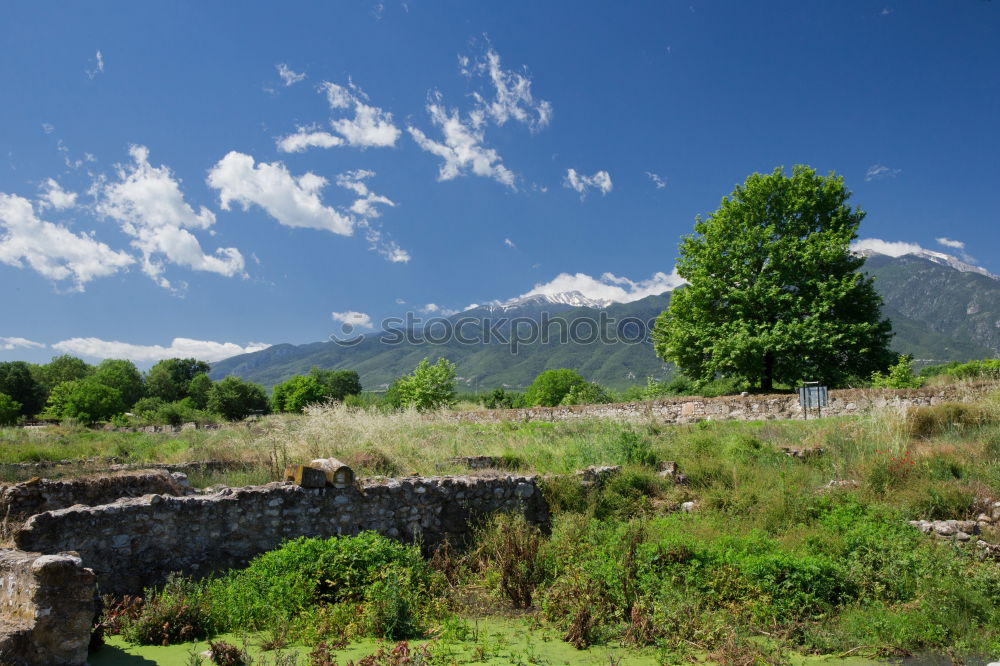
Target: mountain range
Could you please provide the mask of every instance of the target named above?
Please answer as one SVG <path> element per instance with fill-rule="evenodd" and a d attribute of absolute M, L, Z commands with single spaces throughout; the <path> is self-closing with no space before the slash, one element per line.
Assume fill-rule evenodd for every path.
<path fill-rule="evenodd" d="M 358 340 L 317 342 L 300 345 L 281 344 L 216 362 L 210 374 L 215 380 L 231 374 L 270 387 L 294 375 L 307 373 L 311 367 L 358 370 L 365 390 L 381 390 L 395 378 L 412 370 L 422 358 L 443 356 L 456 363 L 463 390 L 478 391 L 499 387 L 524 388 L 544 369 L 564 367 L 575 369 L 588 379 L 618 389 L 646 381 L 646 377 L 668 378 L 676 368 L 657 359 L 644 330 L 669 305 L 670 291 L 623 304 L 590 298 L 579 292 L 536 295 L 481 305 L 422 326 L 410 325 L 390 328 Z M 1000 353 L 1000 277 L 946 254 L 926 250 L 895 257 L 864 250 L 867 259 L 863 271 L 873 276 L 884 302 L 883 314 L 892 320 L 894 332 L 893 350 L 913 355 L 918 365 L 994 357 Z"/>

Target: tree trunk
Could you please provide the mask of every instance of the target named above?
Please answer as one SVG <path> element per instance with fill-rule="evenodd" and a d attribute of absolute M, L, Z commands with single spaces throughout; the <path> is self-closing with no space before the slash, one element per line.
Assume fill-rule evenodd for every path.
<path fill-rule="evenodd" d="M 763 371 L 761 379 L 761 392 L 769 392 L 773 390 L 773 378 L 774 364 L 775 360 L 772 352 L 769 351 L 765 353 L 763 361 Z"/>

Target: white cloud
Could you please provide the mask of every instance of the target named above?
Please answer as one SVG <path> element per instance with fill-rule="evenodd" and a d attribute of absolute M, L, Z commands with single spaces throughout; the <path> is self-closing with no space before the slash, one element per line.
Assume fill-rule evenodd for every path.
<path fill-rule="evenodd" d="M 96 184 L 99 199 L 96 208 L 98 213 L 119 222 L 123 231 L 134 239 L 131 244 L 143 254 L 143 271 L 162 287 L 170 288 L 171 284 L 163 275 L 164 261 L 196 270 L 216 273 L 225 276 L 244 275 L 244 258 L 237 248 L 218 248 L 213 255 L 205 255 L 197 238 L 188 229 L 209 229 L 215 222 L 215 215 L 203 205 L 197 212 L 185 201 L 178 182 L 166 166 L 154 167 L 148 162 L 149 152 L 145 146 L 133 145 L 129 151 L 134 164 L 117 166 L 118 182 Z"/>
<path fill-rule="evenodd" d="M 888 178 L 895 178 L 901 171 L 901 169 L 891 168 L 881 164 L 874 164 L 867 169 L 865 177 L 865 181 L 880 180 Z"/>
<path fill-rule="evenodd" d="M 61 210 L 72 207 L 76 204 L 77 193 L 72 192 L 68 192 L 62 189 L 58 182 L 49 177 L 46 182 L 42 185 L 43 190 L 39 198 L 39 208 L 43 210 L 50 207 L 56 210 Z"/>
<path fill-rule="evenodd" d="M 463 122 L 457 109 L 447 110 L 443 107 L 440 93 L 434 92 L 426 107 L 433 123 L 440 128 L 443 136 L 443 142 L 433 141 L 420 130 L 411 126 L 407 128 L 415 142 L 424 150 L 438 156 L 444 160 L 439 169 L 438 180 L 443 181 L 451 180 L 469 171 L 477 175 L 491 178 L 515 190 L 515 175 L 503 165 L 499 154 L 493 149 L 483 146 L 484 137 L 480 112 L 471 113 L 469 122 Z"/>
<path fill-rule="evenodd" d="M 606 272 L 599 279 L 583 273 L 570 274 L 563 272 L 547 283 L 536 284 L 532 290 L 522 295 L 520 298 L 537 295 L 550 295 L 576 291 L 591 299 L 625 303 L 670 291 L 686 283 L 677 273 L 676 269 L 670 274 L 657 272 L 650 279 L 635 281 Z"/>
<path fill-rule="evenodd" d="M 68 148 L 61 138 L 57 142 L 57 150 L 63 155 L 65 164 L 67 168 L 78 169 L 86 162 L 95 162 L 96 158 L 91 153 L 84 153 L 84 157 L 79 159 L 72 159 Z"/>
<path fill-rule="evenodd" d="M 291 86 L 305 79 L 306 75 L 303 73 L 298 73 L 290 69 L 287 64 L 281 63 L 275 66 L 279 75 L 286 87 Z"/>
<path fill-rule="evenodd" d="M 429 303 L 422 307 L 416 309 L 421 313 L 431 315 L 435 315 L 443 317 L 448 317 L 458 313 L 458 310 L 443 307 L 433 303 Z"/>
<path fill-rule="evenodd" d="M 343 139 L 328 132 L 303 127 L 299 127 L 296 133 L 277 139 L 277 147 L 280 152 L 302 152 L 312 147 L 329 148 L 345 144 Z"/>
<path fill-rule="evenodd" d="M 167 358 L 194 358 L 208 362 L 214 362 L 237 355 L 263 350 L 272 345 L 265 343 L 251 342 L 244 346 L 229 342 L 219 342 L 199 340 L 178 337 L 173 339 L 169 346 L 153 345 L 139 345 L 117 341 L 108 341 L 92 337 L 86 338 L 72 338 L 53 344 L 52 348 L 65 353 L 101 359 L 109 358 L 130 360 L 140 362 L 158 361 Z"/>
<path fill-rule="evenodd" d="M 55 126 L 50 123 L 42 123 L 41 126 L 45 134 L 52 134 L 55 130 Z"/>
<path fill-rule="evenodd" d="M 663 189 L 667 186 L 666 180 L 659 175 L 655 173 L 647 171 L 646 174 L 654 184 L 657 189 Z"/>
<path fill-rule="evenodd" d="M 45 344 L 36 342 L 20 337 L 0 337 L 0 350 L 8 351 L 21 348 L 27 349 L 38 348 L 46 348 Z"/>
<path fill-rule="evenodd" d="M 909 254 L 916 254 L 926 251 L 919 245 L 914 243 L 885 241 L 880 239 L 870 238 L 857 240 L 850 244 L 850 249 L 855 252 L 870 251 L 892 257 L 898 257 Z"/>
<path fill-rule="evenodd" d="M 360 147 L 393 147 L 402 132 L 393 124 L 391 113 L 369 104 L 368 96 L 357 86 L 350 81 L 347 88 L 325 81 L 320 88 L 326 95 L 331 109 L 354 107 L 354 117 L 331 120 L 330 124 L 333 129 L 342 135 L 349 145 Z"/>
<path fill-rule="evenodd" d="M 881 10 L 880 15 L 883 16 L 887 16 L 892 14 L 894 10 L 888 7 L 886 7 Z"/>
<path fill-rule="evenodd" d="M 83 291 L 84 284 L 95 278 L 109 276 L 135 262 L 127 253 L 112 250 L 109 246 L 84 233 L 76 234 L 65 227 L 42 220 L 36 216 L 30 201 L 19 196 L 0 193 L 0 228 L 4 232 L 0 237 L 0 262 L 20 268 L 24 263 L 43 276 L 55 281 L 72 280 L 74 290 Z"/>
<path fill-rule="evenodd" d="M 104 59 L 101 51 L 97 49 L 95 56 L 95 67 L 92 69 L 84 70 L 90 79 L 94 79 L 99 74 L 104 72 Z"/>
<path fill-rule="evenodd" d="M 349 81 L 347 87 L 324 81 L 317 89 L 325 95 L 331 110 L 354 108 L 353 118 L 331 118 L 330 125 L 337 135 L 314 127 L 298 127 L 296 133 L 277 138 L 277 149 L 282 152 L 301 152 L 311 147 L 328 148 L 344 145 L 362 148 L 394 146 L 402 131 L 394 125 L 392 114 L 369 103 L 369 98 L 360 87 Z"/>
<path fill-rule="evenodd" d="M 406 304 L 406 300 L 401 298 L 397 298 L 396 297 L 395 302 L 398 305 L 402 305 Z"/>
<path fill-rule="evenodd" d="M 342 324 L 349 325 L 355 327 L 368 329 L 372 328 L 370 315 L 361 312 L 353 311 L 347 311 L 343 312 L 332 312 L 331 316 L 333 320 Z"/>
<path fill-rule="evenodd" d="M 581 199 L 585 197 L 587 188 L 595 188 L 605 195 L 613 189 L 612 181 L 608 172 L 603 170 L 597 172 L 592 176 L 586 176 L 578 173 L 575 169 L 569 168 L 563 183 L 564 187 L 572 189 L 581 194 Z"/>
<path fill-rule="evenodd" d="M 380 213 L 375 205 L 379 204 L 394 207 L 395 203 L 386 197 L 371 192 L 364 181 L 376 175 L 374 171 L 358 169 L 340 174 L 336 177 L 337 185 L 355 193 L 358 197 L 349 208 L 353 213 L 368 218 L 378 217 Z"/>
<path fill-rule="evenodd" d="M 514 249 L 516 248 L 516 244 L 510 239 L 505 237 L 504 241 L 504 245 L 509 248 Z"/>
<path fill-rule="evenodd" d="M 944 237 L 939 237 L 941 238 L 936 238 L 936 242 L 944 246 L 961 250 L 965 250 L 965 243 L 961 241 L 951 239 Z"/>
<path fill-rule="evenodd" d="M 552 105 L 546 100 L 535 100 L 531 90 L 532 81 L 524 74 L 502 69 L 500 56 L 491 47 L 483 57 L 472 63 L 468 57 L 460 57 L 459 62 L 462 73 L 468 76 L 475 74 L 488 77 L 494 89 L 492 100 L 477 92 L 471 93 L 481 110 L 498 125 L 503 125 L 511 119 L 527 125 L 533 132 L 543 128 L 550 123 L 552 115 Z"/>
<path fill-rule="evenodd" d="M 223 210 L 230 210 L 233 202 L 241 205 L 245 211 L 252 205 L 258 205 L 281 224 L 292 228 L 311 228 L 348 236 L 353 233 L 354 219 L 341 213 L 334 208 L 323 205 L 320 194 L 327 183 L 326 179 L 310 172 L 295 178 L 281 162 L 255 164 L 254 157 L 232 150 L 210 170 L 207 180 L 209 186 L 219 191 L 220 205 Z"/>

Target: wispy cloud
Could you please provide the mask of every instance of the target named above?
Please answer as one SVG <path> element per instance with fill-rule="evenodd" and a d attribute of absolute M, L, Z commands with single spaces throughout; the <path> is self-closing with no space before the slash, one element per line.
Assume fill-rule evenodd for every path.
<path fill-rule="evenodd" d="M 418 311 L 423 314 L 435 315 L 443 317 L 448 317 L 458 313 L 458 310 L 440 306 L 434 303 L 427 303 L 425 306 L 418 308 Z"/>
<path fill-rule="evenodd" d="M 92 81 L 98 74 L 104 73 L 104 59 L 101 50 L 97 50 L 94 59 L 94 68 L 85 70 L 85 72 Z"/>
<path fill-rule="evenodd" d="M 880 12 L 881 17 L 882 16 L 887 16 L 892 14 L 894 10 L 893 9 L 888 7 L 884 7 Z"/>
<path fill-rule="evenodd" d="M 505 237 L 504 241 L 504 245 L 509 248 L 514 249 L 516 248 L 516 244 L 510 239 Z"/>
<path fill-rule="evenodd" d="M 78 337 L 61 341 L 52 345 L 52 349 L 70 354 L 93 358 L 104 359 L 108 358 L 125 359 L 141 362 L 157 361 L 168 358 L 194 358 L 208 362 L 213 362 L 241 354 L 263 350 L 269 347 L 268 343 L 252 342 L 242 345 L 230 342 L 219 342 L 177 337 L 167 346 L 155 345 L 140 345 L 116 341 L 110 341 L 92 337 Z"/>
<path fill-rule="evenodd" d="M 434 141 L 420 130 L 411 126 L 407 128 L 414 141 L 424 150 L 440 157 L 443 161 L 439 168 L 438 180 L 446 182 L 466 173 L 490 178 L 515 190 L 515 174 L 504 166 L 497 151 L 485 146 L 480 112 L 474 112 L 472 118 L 463 121 L 457 109 L 445 109 L 440 92 L 433 92 L 426 108 L 433 124 L 440 128 L 443 141 Z"/>
<path fill-rule="evenodd" d="M 110 276 L 134 263 L 134 259 L 127 253 L 113 250 L 106 244 L 85 233 L 75 233 L 63 226 L 37 218 L 30 200 L 18 196 L 0 193 L 0 230 L 4 231 L 0 237 L 0 262 L 19 268 L 26 265 L 44 277 L 57 282 L 71 280 L 75 291 L 83 291 L 86 283 L 96 278 Z"/>
<path fill-rule="evenodd" d="M 41 128 L 45 134 L 52 134 L 56 129 L 54 125 L 50 123 L 41 123 Z"/>
<path fill-rule="evenodd" d="M 289 68 L 287 64 L 281 63 L 275 66 L 282 81 L 286 88 L 302 81 L 306 78 L 306 74 L 302 73 L 298 73 Z"/>
<path fill-rule="evenodd" d="M 487 78 L 492 87 L 491 93 L 473 92 L 472 97 L 487 117 L 500 126 L 511 120 L 525 124 L 533 131 L 537 131 L 547 126 L 551 121 L 553 111 L 551 103 L 540 99 L 536 100 L 531 90 L 532 82 L 525 67 L 521 72 L 502 69 L 500 56 L 494 49 L 488 48 L 483 56 L 473 60 L 466 56 L 459 57 L 460 72 L 468 77 L 477 76 Z"/>
<path fill-rule="evenodd" d="M 0 337 L 0 350 L 10 351 L 16 349 L 21 349 L 46 348 L 45 344 L 36 342 L 22 337 Z"/>
<path fill-rule="evenodd" d="M 940 237 L 935 239 L 938 244 L 956 251 L 958 255 L 962 260 L 970 263 L 974 263 L 978 260 L 974 257 L 966 251 L 966 244 L 961 241 L 952 239 L 945 237 Z"/>
<path fill-rule="evenodd" d="M 880 164 L 874 164 L 867 169 L 865 177 L 865 181 L 881 180 L 889 178 L 895 178 L 901 171 L 901 169 L 893 168 Z"/>
<path fill-rule="evenodd" d="M 592 176 L 580 175 L 575 169 L 569 168 L 563 182 L 564 187 L 572 189 L 580 194 L 582 199 L 586 197 L 586 191 L 589 189 L 596 189 L 604 195 L 612 191 L 613 187 L 611 177 L 607 171 L 598 171 Z"/>
<path fill-rule="evenodd" d="M 647 171 L 646 174 L 649 178 L 654 184 L 657 189 L 664 189 L 667 185 L 666 180 L 659 175 L 655 173 Z"/>
<path fill-rule="evenodd" d="M 280 152 L 292 153 L 301 152 L 313 147 L 322 148 L 329 148 L 344 145 L 345 141 L 340 137 L 314 127 L 299 126 L 295 133 L 277 138 L 277 147 Z"/>
<path fill-rule="evenodd" d="M 164 276 L 165 262 L 199 271 L 212 272 L 226 277 L 244 276 L 244 259 L 237 247 L 219 248 L 211 255 L 205 254 L 199 241 L 189 229 L 206 230 L 213 226 L 216 220 L 214 213 L 202 205 L 197 212 L 184 199 L 179 184 L 167 166 L 154 167 L 149 162 L 149 151 L 145 146 L 133 145 L 129 151 L 133 164 L 117 166 L 117 180 L 113 182 L 97 182 L 94 188 L 99 198 L 95 209 L 99 214 L 115 220 L 120 224 L 122 231 L 133 238 L 131 244 L 141 252 L 143 272 L 164 288 L 172 288 L 170 281 Z"/>
<path fill-rule="evenodd" d="M 537 295 L 551 295 L 576 291 L 591 299 L 623 303 L 635 301 L 651 295 L 657 295 L 675 289 L 687 282 L 677 274 L 676 269 L 671 273 L 657 272 L 646 280 L 633 280 L 607 272 L 596 278 L 584 273 L 561 273 L 548 282 L 536 284 L 532 290 L 522 295 L 520 298 Z"/>

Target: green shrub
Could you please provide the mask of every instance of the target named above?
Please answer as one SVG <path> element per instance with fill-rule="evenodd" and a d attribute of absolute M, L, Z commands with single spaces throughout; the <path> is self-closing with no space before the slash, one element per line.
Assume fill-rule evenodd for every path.
<path fill-rule="evenodd" d="M 890 367 L 886 374 L 876 370 L 871 377 L 871 385 L 875 388 L 899 389 L 912 388 L 919 388 L 923 383 L 923 377 L 913 375 L 912 366 L 912 355 L 901 355 L 896 363 Z"/>
<path fill-rule="evenodd" d="M 528 406 L 546 406 L 551 407 L 560 405 L 574 387 L 586 385 L 586 380 L 576 371 L 564 368 L 546 370 L 538 375 L 525 393 L 525 400 Z"/>
<path fill-rule="evenodd" d="M 472 561 L 482 571 L 495 569 L 498 576 L 497 586 L 500 593 L 516 608 L 530 608 L 535 587 L 541 582 L 544 572 L 543 562 L 539 556 L 542 536 L 538 528 L 528 523 L 521 514 L 500 514 L 493 515 L 476 534 L 476 546 L 472 554 Z"/>
<path fill-rule="evenodd" d="M 936 405 L 913 407 L 906 411 L 905 426 L 908 433 L 911 437 L 930 437 L 948 430 L 963 432 L 985 425 L 994 424 L 997 420 L 996 415 L 990 410 L 982 405 L 969 403 L 943 403 Z"/>
<path fill-rule="evenodd" d="M 121 634 L 128 642 L 146 645 L 165 645 L 200 640 L 213 635 L 215 628 L 204 586 L 187 578 L 172 575 L 161 590 L 145 590 L 145 600 L 138 613 L 121 621 Z"/>

